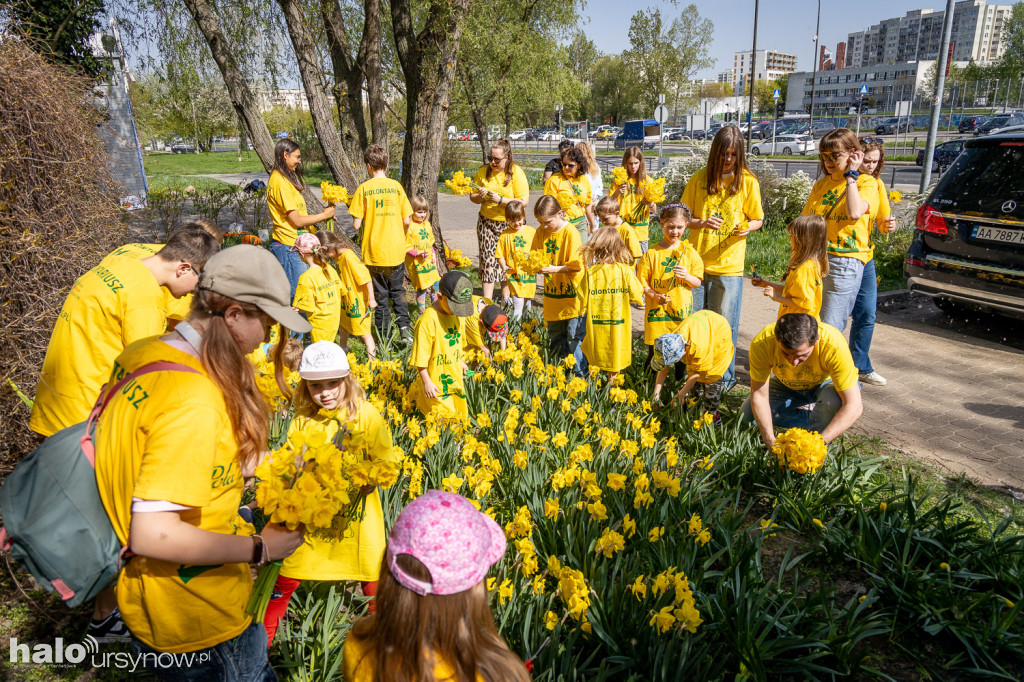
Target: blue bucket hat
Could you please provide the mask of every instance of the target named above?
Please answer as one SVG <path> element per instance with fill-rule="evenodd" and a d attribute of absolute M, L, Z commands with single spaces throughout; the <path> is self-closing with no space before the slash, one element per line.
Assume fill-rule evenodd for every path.
<path fill-rule="evenodd" d="M 651 366 L 654 371 L 660 371 L 667 366 L 673 365 L 682 359 L 685 353 L 686 347 L 686 342 L 681 334 L 672 333 L 663 335 L 657 339 L 654 344 L 654 349 Z"/>

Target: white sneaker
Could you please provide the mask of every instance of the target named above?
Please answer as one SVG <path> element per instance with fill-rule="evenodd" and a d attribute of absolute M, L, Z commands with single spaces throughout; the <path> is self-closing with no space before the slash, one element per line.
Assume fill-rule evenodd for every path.
<path fill-rule="evenodd" d="M 888 383 L 886 379 L 876 371 L 872 371 L 868 373 L 861 373 L 859 376 L 859 380 L 863 383 L 876 386 L 884 386 Z"/>

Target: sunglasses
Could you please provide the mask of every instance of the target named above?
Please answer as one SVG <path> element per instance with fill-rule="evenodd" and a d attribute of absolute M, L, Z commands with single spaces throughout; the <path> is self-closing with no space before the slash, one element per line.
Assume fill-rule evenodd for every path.
<path fill-rule="evenodd" d="M 861 142 L 868 144 L 884 144 L 884 140 L 880 138 L 870 137 L 864 137 Z"/>
<path fill-rule="evenodd" d="M 819 153 L 819 158 L 825 161 L 830 161 L 834 162 L 838 161 L 841 157 L 848 156 L 850 152 L 844 151 L 839 152 L 829 153 Z"/>
<path fill-rule="evenodd" d="M 578 164 L 574 163 L 566 163 L 564 162 L 561 164 L 563 168 L 570 169 L 579 167 L 578 166 Z"/>
<path fill-rule="evenodd" d="M 488 159 L 489 163 L 499 163 L 505 160 L 508 157 L 497 157 L 489 154 Z"/>

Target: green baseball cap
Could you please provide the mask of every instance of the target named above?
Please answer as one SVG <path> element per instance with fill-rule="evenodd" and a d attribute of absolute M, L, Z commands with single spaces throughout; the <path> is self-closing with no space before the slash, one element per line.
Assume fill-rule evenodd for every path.
<path fill-rule="evenodd" d="M 460 317 L 469 317 L 474 313 L 472 296 L 473 292 L 471 281 L 465 273 L 457 270 L 451 270 L 442 277 L 439 284 L 439 291 L 447 300 L 452 313 Z"/>

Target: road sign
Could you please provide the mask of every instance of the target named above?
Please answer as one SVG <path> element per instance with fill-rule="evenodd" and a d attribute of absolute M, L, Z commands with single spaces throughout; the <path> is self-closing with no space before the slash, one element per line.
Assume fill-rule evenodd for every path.
<path fill-rule="evenodd" d="M 666 106 L 662 105 L 658 105 L 655 109 L 654 114 L 654 119 L 660 124 L 665 123 L 668 118 L 668 110 Z"/>
<path fill-rule="evenodd" d="M 861 86 L 860 90 L 860 94 L 863 95 L 867 95 L 868 93 L 868 86 L 865 84 Z"/>
<path fill-rule="evenodd" d="M 773 96 L 772 96 L 774 100 L 779 100 L 781 96 L 781 89 L 776 87 L 773 91 Z"/>

